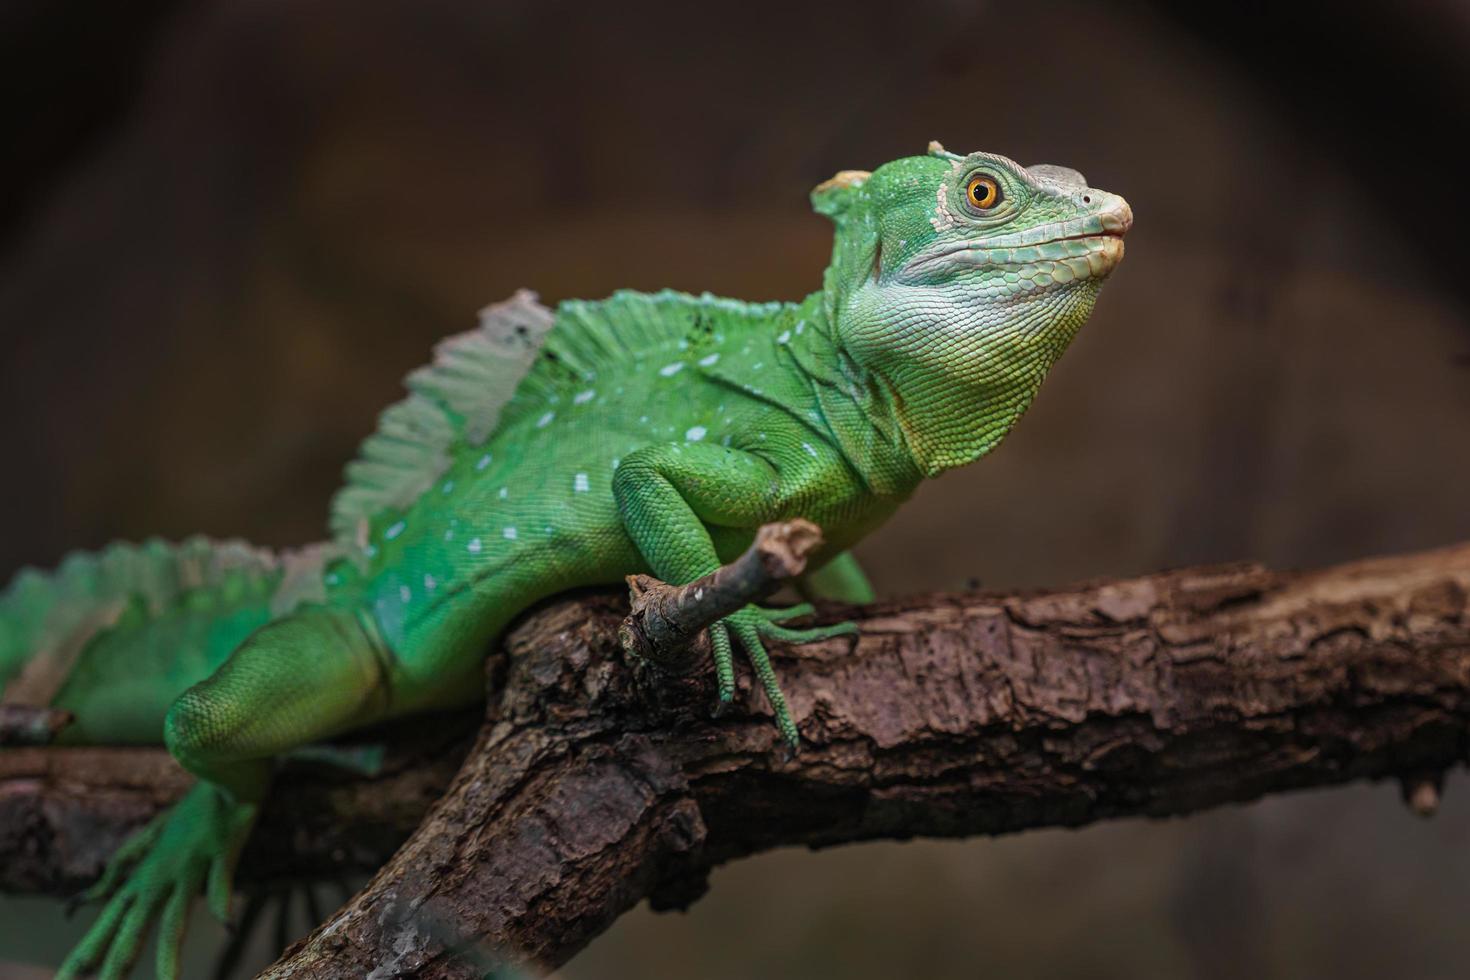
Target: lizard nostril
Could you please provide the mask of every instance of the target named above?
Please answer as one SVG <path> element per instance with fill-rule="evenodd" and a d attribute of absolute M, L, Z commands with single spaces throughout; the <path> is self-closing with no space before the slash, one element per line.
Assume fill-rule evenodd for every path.
<path fill-rule="evenodd" d="M 1085 204 L 1091 204 L 1091 199 L 1090 195 L 1084 195 L 1082 198 L 1082 202 Z"/>

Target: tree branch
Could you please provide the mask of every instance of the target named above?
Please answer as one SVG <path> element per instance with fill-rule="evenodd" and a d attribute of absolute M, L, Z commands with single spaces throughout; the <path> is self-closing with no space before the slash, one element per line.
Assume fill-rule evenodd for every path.
<path fill-rule="evenodd" d="M 458 773 L 450 779 L 472 721 L 459 717 L 397 733 L 384 772 L 369 779 L 296 766 L 285 772 L 241 869 L 257 877 L 372 865 L 408 833 L 436 796 L 443 795 L 375 879 L 264 977 L 361 977 L 378 968 L 422 978 L 478 975 L 494 950 L 547 966 L 561 964 L 642 897 L 669 908 L 697 899 L 711 866 L 778 845 L 823 846 L 866 839 L 997 834 L 1044 826 L 1075 826 L 1115 816 L 1179 814 L 1276 791 L 1396 776 L 1415 810 L 1433 810 L 1443 770 L 1465 760 L 1470 726 L 1470 545 L 1302 573 L 1277 573 L 1252 565 L 1192 569 L 1059 591 L 922 597 L 855 610 L 824 607 L 823 620 L 857 614 L 862 636 L 773 653 L 805 746 L 789 760 L 760 693 L 743 674 L 734 715 L 711 721 L 709 671 L 654 678 L 651 665 L 628 666 L 617 637 L 626 604 L 605 593 L 562 599 L 527 616 L 490 662 L 490 709 Z M 60 891 L 86 880 L 121 836 L 182 790 L 185 780 L 154 750 L 44 749 L 0 752 L 0 888 Z"/>

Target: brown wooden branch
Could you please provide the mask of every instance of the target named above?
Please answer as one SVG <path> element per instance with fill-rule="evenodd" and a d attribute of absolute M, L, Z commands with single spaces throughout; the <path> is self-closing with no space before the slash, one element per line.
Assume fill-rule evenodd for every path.
<path fill-rule="evenodd" d="M 995 834 L 1130 815 L 1167 816 L 1289 789 L 1397 777 L 1416 810 L 1433 810 L 1442 772 L 1466 759 L 1470 714 L 1470 545 L 1302 573 L 1277 573 L 1252 565 L 1193 569 L 1051 592 L 922 597 L 855 610 L 825 608 L 823 619 L 857 614 L 863 635 L 774 654 L 806 745 L 788 760 L 761 696 L 743 675 L 735 714 L 711 721 L 708 671 L 653 682 L 624 659 L 616 634 L 626 607 L 619 597 L 596 593 L 555 602 L 526 617 L 491 663 L 491 709 L 456 775 L 457 755 L 474 724 L 463 718 L 416 722 L 373 779 L 296 768 L 284 775 L 241 871 L 257 877 L 375 863 L 427 816 L 371 883 L 264 976 L 359 978 L 373 971 L 424 978 L 477 975 L 499 951 L 547 966 L 561 964 L 642 897 L 659 907 L 683 906 L 700 895 L 711 866 L 778 845 L 822 846 L 866 839 Z M 156 751 L 47 748 L 0 752 L 0 888 L 60 891 L 94 874 L 116 839 L 182 790 L 185 781 Z"/>

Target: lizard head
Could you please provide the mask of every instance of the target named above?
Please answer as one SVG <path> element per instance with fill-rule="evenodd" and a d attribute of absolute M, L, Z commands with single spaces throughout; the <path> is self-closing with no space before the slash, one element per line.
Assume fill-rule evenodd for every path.
<path fill-rule="evenodd" d="M 931 474 L 975 459 L 998 443 L 1027 407 L 1045 375 L 1089 315 L 1102 284 L 1124 256 L 1123 236 L 1132 224 L 1132 212 L 1122 197 L 1088 186 L 1080 172 L 1052 165 L 1024 166 L 990 153 L 952 154 L 933 142 L 927 155 L 896 160 L 870 173 L 846 170 L 813 190 L 813 206 L 837 224 L 833 255 L 824 283 L 827 314 L 838 342 L 858 366 L 886 383 L 912 451 L 923 469 Z"/>

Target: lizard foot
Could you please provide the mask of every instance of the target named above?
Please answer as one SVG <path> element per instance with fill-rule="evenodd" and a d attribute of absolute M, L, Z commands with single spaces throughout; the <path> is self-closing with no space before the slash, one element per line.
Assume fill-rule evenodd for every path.
<path fill-rule="evenodd" d="M 155 919 L 159 922 L 156 974 L 159 980 L 175 980 L 179 975 L 179 952 L 190 903 L 202 886 L 206 891 L 210 909 L 223 921 L 227 916 L 236 859 L 254 821 L 258 805 L 235 803 L 215 786 L 199 782 L 174 807 L 156 817 L 117 851 L 99 881 L 82 896 L 84 901 L 106 900 L 103 910 L 55 975 L 61 980 L 67 980 L 94 973 L 105 980 L 122 980 L 129 972 Z"/>
<path fill-rule="evenodd" d="M 770 704 L 778 727 L 790 750 L 794 753 L 799 746 L 800 738 L 765 647 L 767 639 L 798 645 L 826 640 L 837 636 L 857 634 L 857 623 L 844 622 L 822 627 L 795 629 L 780 625 L 778 621 L 808 614 L 813 610 L 809 603 L 786 609 L 774 609 L 750 606 L 710 627 L 710 635 L 718 682 L 718 698 L 714 712 L 717 718 L 734 698 L 734 677 L 731 635 L 738 639 L 752 665 Z"/>

